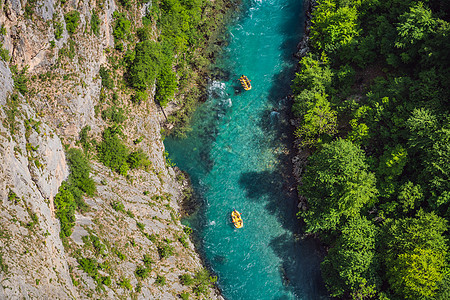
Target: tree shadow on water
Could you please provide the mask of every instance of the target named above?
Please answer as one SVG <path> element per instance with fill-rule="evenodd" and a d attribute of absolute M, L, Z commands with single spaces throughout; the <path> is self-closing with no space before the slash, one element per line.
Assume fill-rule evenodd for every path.
<path fill-rule="evenodd" d="M 280 276 L 282 278 L 283 284 L 286 290 L 290 290 L 299 299 L 328 299 L 326 295 L 326 290 L 322 280 L 319 265 L 321 257 L 320 257 L 316 243 L 311 240 L 301 240 L 297 238 L 294 239 L 291 235 L 286 233 L 279 236 L 271 240 L 269 244 L 272 249 L 282 262 L 279 268 Z"/>
<path fill-rule="evenodd" d="M 299 230 L 299 222 L 295 216 L 296 210 L 296 192 L 290 183 L 288 178 L 284 178 L 283 175 L 278 172 L 272 171 L 265 171 L 261 172 L 249 172 L 241 174 L 239 181 L 240 186 L 245 190 L 247 198 L 248 198 L 254 201 L 265 201 L 265 209 L 271 214 L 276 216 L 283 228 L 294 232 Z"/>

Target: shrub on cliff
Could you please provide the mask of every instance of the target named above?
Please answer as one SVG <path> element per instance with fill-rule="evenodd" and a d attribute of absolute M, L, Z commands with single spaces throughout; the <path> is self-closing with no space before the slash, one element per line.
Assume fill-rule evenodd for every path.
<path fill-rule="evenodd" d="M 77 11 L 71 11 L 64 15 L 64 17 L 66 24 L 66 28 L 69 34 L 74 34 L 79 24 L 80 17 L 80 13 Z"/>
<path fill-rule="evenodd" d="M 118 173 L 125 176 L 127 173 L 129 168 L 127 162 L 127 158 L 129 153 L 128 149 L 119 136 L 122 134 L 119 126 L 114 126 L 106 129 L 103 133 L 103 138 L 102 142 L 98 146 L 98 151 L 99 159 L 104 165 L 109 167 Z"/>
<path fill-rule="evenodd" d="M 87 204 L 83 201 L 83 197 L 85 194 L 92 196 L 96 190 L 95 183 L 91 177 L 90 179 L 90 170 L 89 161 L 81 149 L 70 148 L 67 153 L 68 162 L 71 172 L 67 181 L 61 185 L 56 195 L 54 200 L 57 212 L 56 215 L 60 221 L 61 225 L 60 237 L 70 237 L 75 220 L 74 214 L 76 209 L 83 211 L 88 208 Z"/>
<path fill-rule="evenodd" d="M 99 159 L 104 165 L 109 167 L 121 175 L 126 176 L 129 169 L 134 169 L 148 166 L 150 163 L 147 156 L 142 149 L 138 149 L 137 151 L 131 152 L 121 139 L 122 133 L 119 126 L 114 126 L 106 129 L 103 133 L 103 140 L 97 147 Z"/>
<path fill-rule="evenodd" d="M 158 43 L 151 41 L 146 40 L 137 44 L 134 53 L 134 58 L 131 54 L 128 59 L 129 60 L 128 77 L 129 84 L 134 88 L 140 90 L 145 90 L 153 85 L 160 68 L 159 61 L 161 56 L 160 47 Z"/>

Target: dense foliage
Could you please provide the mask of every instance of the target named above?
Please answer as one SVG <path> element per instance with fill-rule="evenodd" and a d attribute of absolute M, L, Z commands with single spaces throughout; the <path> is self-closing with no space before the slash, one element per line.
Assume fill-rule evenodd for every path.
<path fill-rule="evenodd" d="M 71 11 L 64 15 L 64 17 L 66 24 L 66 28 L 69 34 L 74 34 L 79 24 L 80 18 L 80 14 L 79 12 L 74 10 L 75 11 Z"/>
<path fill-rule="evenodd" d="M 448 299 L 450 288 L 448 248 L 448 220 L 450 216 L 450 118 L 449 110 L 450 86 L 450 5 L 443 1 L 386 0 L 321 0 L 313 13 L 311 32 L 311 52 L 302 59 L 292 87 L 294 95 L 293 113 L 299 118 L 299 125 L 295 132 L 300 141 L 300 146 L 312 152 L 298 192 L 307 198 L 307 209 L 299 212 L 306 223 L 308 232 L 318 233 L 330 248 L 322 264 L 322 271 L 325 283 L 332 296 L 357 299 Z"/>
<path fill-rule="evenodd" d="M 61 225 L 60 237 L 68 237 L 72 234 L 72 229 L 75 224 L 75 210 L 78 209 L 82 211 L 87 209 L 87 205 L 82 198 L 85 194 L 91 196 L 96 192 L 95 182 L 90 177 L 90 167 L 89 162 L 82 150 L 73 148 L 72 148 L 67 152 L 67 156 L 70 169 L 70 174 L 68 180 L 61 185 L 58 192 L 55 197 L 54 201 L 56 208 L 56 215 L 60 221 Z"/>
<path fill-rule="evenodd" d="M 129 169 L 134 169 L 149 166 L 150 162 L 147 155 L 140 149 L 132 153 L 123 141 L 121 137 L 123 136 L 120 126 L 115 125 L 104 130 L 102 141 L 97 147 L 99 160 L 106 166 L 110 167 L 113 170 L 122 175 L 127 175 Z"/>

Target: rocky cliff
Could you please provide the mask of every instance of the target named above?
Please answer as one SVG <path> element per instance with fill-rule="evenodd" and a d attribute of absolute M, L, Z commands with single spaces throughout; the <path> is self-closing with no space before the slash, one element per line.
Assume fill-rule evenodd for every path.
<path fill-rule="evenodd" d="M 126 88 L 114 90 L 114 103 L 121 108 L 127 118 L 122 124 L 125 144 L 134 151 L 139 146 L 150 160 L 146 168 L 129 171 L 127 176 L 122 176 L 97 161 L 95 151 L 86 152 L 91 161 L 92 177 L 96 184 L 96 193 L 84 199 L 88 208 L 75 212 L 75 225 L 69 238 L 60 238 L 60 222 L 56 216 L 55 195 L 70 173 L 65 150 L 80 147 L 79 136 L 83 128 L 91 128 L 89 135 L 95 145 L 101 138 L 101 133 L 109 124 L 107 118 L 100 118 L 100 111 L 108 106 L 99 72 L 102 64 L 112 68 L 118 64 L 114 55 L 113 14 L 119 7 L 113 0 L 100 1 L 6 0 L 0 5 L 0 44 L 3 48 L 0 63 L 0 188 L 0 299 L 174 299 L 180 296 L 213 299 L 220 298 L 214 288 L 202 286 L 202 281 L 209 279 L 193 246 L 188 237 L 189 232 L 180 223 L 179 214 L 183 175 L 175 173 L 165 156 L 160 124 L 163 117 L 152 100 L 140 106 L 133 105 Z M 142 15 L 150 4 L 132 3 L 129 14 L 133 26 L 139 26 Z M 77 31 L 70 33 L 67 14 L 74 11 L 79 13 Z M 99 17 L 97 34 L 91 34 L 93 14 Z M 125 84 L 112 76 L 117 87 Z"/>

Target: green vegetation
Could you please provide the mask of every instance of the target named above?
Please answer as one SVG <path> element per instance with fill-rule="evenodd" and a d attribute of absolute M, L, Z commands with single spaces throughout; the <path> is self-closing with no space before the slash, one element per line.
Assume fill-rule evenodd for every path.
<path fill-rule="evenodd" d="M 116 20 L 113 32 L 113 35 L 116 41 L 116 43 L 121 40 L 126 39 L 127 39 L 130 33 L 131 25 L 130 21 L 129 21 L 124 13 L 120 13 L 116 11 L 114 13 L 114 17 Z"/>
<path fill-rule="evenodd" d="M 136 151 L 131 153 L 120 137 L 122 134 L 120 126 L 114 126 L 106 129 L 103 133 L 103 140 L 97 147 L 99 159 L 102 163 L 118 173 L 125 176 L 129 169 L 135 169 L 148 166 L 150 163 L 146 154 L 141 150 Z"/>
<path fill-rule="evenodd" d="M 299 125 L 295 132 L 300 141 L 300 147 L 311 153 L 298 193 L 306 197 L 307 209 L 299 211 L 299 216 L 303 217 L 308 232 L 317 233 L 329 247 L 328 253 L 321 265 L 323 277 L 331 296 L 346 299 L 448 299 L 450 293 L 448 227 L 450 207 L 450 127 L 449 100 L 450 64 L 449 54 L 450 14 L 449 5 L 434 0 L 419 2 L 410 0 L 366 1 L 346 1 L 328 0 L 319 2 L 313 16 L 311 31 L 311 53 L 302 58 L 292 88 L 294 95 L 293 113 L 299 118 Z"/>
<path fill-rule="evenodd" d="M 80 18 L 80 13 L 77 11 L 71 11 L 64 15 L 64 17 L 66 24 L 66 28 L 69 34 L 74 34 L 79 24 Z"/>
<path fill-rule="evenodd" d="M 73 60 L 75 57 L 77 49 L 77 45 L 73 39 L 69 38 L 67 44 L 59 50 L 58 54 L 59 54 L 58 60 L 60 60 L 64 57 L 66 57 L 70 59 L 71 60 Z M 68 75 L 66 78 L 67 81 L 68 77 Z"/>
<path fill-rule="evenodd" d="M 123 203 L 119 201 L 113 201 L 111 205 L 113 209 L 119 212 L 125 212 L 125 208 Z"/>
<path fill-rule="evenodd" d="M 187 292 L 184 292 L 180 294 L 180 298 L 184 300 L 188 300 L 190 296 L 191 295 Z"/>
<path fill-rule="evenodd" d="M 6 117 L 6 121 L 9 126 L 10 132 L 13 137 L 16 133 L 17 129 L 16 116 L 19 116 L 20 112 L 19 111 L 19 97 L 16 93 L 7 98 L 7 101 L 5 109 Z"/>
<path fill-rule="evenodd" d="M 3 253 L 0 253 L 0 269 L 3 273 L 7 273 L 8 271 L 8 265 L 4 263 L 6 262 L 3 261 Z"/>
<path fill-rule="evenodd" d="M 109 286 L 111 283 L 111 277 L 109 276 L 101 276 L 98 271 L 104 269 L 104 264 L 102 264 L 98 263 L 96 259 L 86 258 L 81 257 L 77 259 L 77 261 L 80 269 L 87 273 L 88 275 L 92 277 L 97 284 L 98 288 L 104 290 L 103 284 L 104 285 Z"/>
<path fill-rule="evenodd" d="M 215 276 L 211 276 L 207 269 L 202 269 L 196 272 L 194 279 L 194 283 L 193 292 L 199 296 L 202 294 L 205 295 L 207 294 L 210 287 L 217 281 L 217 277 Z"/>
<path fill-rule="evenodd" d="M 26 95 L 28 92 L 28 85 L 27 87 L 28 79 L 26 75 L 26 74 L 28 67 L 24 67 L 23 69 L 19 71 L 16 65 L 12 65 L 14 66 L 11 66 L 11 70 L 13 77 L 15 90 L 16 88 L 22 95 Z"/>
<path fill-rule="evenodd" d="M 8 62 L 9 62 L 10 59 L 9 52 L 8 50 L 3 48 L 3 45 L 0 41 L 0 57 L 3 61 Z"/>
<path fill-rule="evenodd" d="M 153 3 L 142 20 L 143 26 L 135 31 L 139 41 L 133 49 L 131 44 L 127 44 L 126 61 L 126 79 L 128 83 L 135 91 L 132 99 L 135 104 L 140 104 L 148 99 L 148 91 L 156 85 L 155 101 L 163 107 L 173 100 L 176 92 L 180 92 L 181 96 L 176 99 L 182 109 L 175 113 L 169 121 L 178 124 L 177 131 L 181 134 L 186 130 L 184 126 L 188 123 L 195 106 L 201 95 L 201 90 L 195 86 L 204 86 L 203 78 L 197 74 L 205 72 L 210 51 L 208 42 L 217 38 L 218 34 L 217 29 L 224 21 L 221 9 L 226 5 L 223 1 L 215 1 L 213 6 L 209 1 L 199 0 L 194 1 L 166 0 Z M 131 41 L 130 34 L 130 20 L 122 13 L 115 13 L 116 21 L 113 34 L 116 41 L 116 49 L 123 50 L 122 40 Z M 155 34 L 152 24 L 156 21 L 159 33 L 157 42 L 154 38 Z M 128 6 L 130 2 L 124 0 L 123 5 Z M 182 54 L 184 59 L 179 59 Z"/>
<path fill-rule="evenodd" d="M 105 121 L 108 121 L 119 124 L 125 122 L 126 118 L 123 108 L 115 106 L 111 106 L 106 109 L 102 111 L 101 116 Z"/>
<path fill-rule="evenodd" d="M 130 291 L 131 291 L 133 287 L 132 286 L 130 282 L 130 279 L 128 278 L 123 277 L 119 283 L 119 286 L 123 288 L 125 288 Z"/>
<path fill-rule="evenodd" d="M 106 68 L 103 66 L 101 66 L 99 72 L 102 82 L 102 86 L 106 87 L 104 88 L 113 89 L 114 87 L 114 81 L 110 74 L 110 71 Z"/>
<path fill-rule="evenodd" d="M 62 36 L 64 28 L 62 23 L 60 22 L 55 21 L 53 22 L 54 30 L 55 39 L 60 40 Z"/>
<path fill-rule="evenodd" d="M 92 32 L 97 36 L 99 36 L 100 32 L 100 27 L 101 21 L 96 11 L 94 10 L 93 9 L 91 16 L 90 24 L 91 26 Z"/>
<path fill-rule="evenodd" d="M 166 282 L 166 280 L 165 276 L 159 275 L 157 275 L 155 282 L 157 285 L 164 286 Z"/>
<path fill-rule="evenodd" d="M 163 242 L 158 246 L 158 252 L 161 258 L 165 258 L 173 255 L 174 253 L 174 247 L 170 245 L 170 241 L 167 241 L 167 240 Z"/>
<path fill-rule="evenodd" d="M 135 271 L 136 277 L 143 279 L 145 279 L 149 277 L 151 271 L 152 270 L 142 266 L 138 266 Z"/>
<path fill-rule="evenodd" d="M 67 153 L 68 162 L 71 172 L 67 181 L 62 184 L 54 200 L 56 208 L 56 215 L 60 221 L 61 225 L 60 237 L 68 237 L 71 235 L 75 220 L 74 214 L 76 209 L 81 211 L 85 211 L 89 208 L 82 198 L 85 194 L 91 196 L 96 192 L 95 183 L 91 177 L 90 179 L 90 168 L 88 159 L 80 149 L 71 148 Z"/>
<path fill-rule="evenodd" d="M 194 283 L 194 280 L 191 275 L 187 274 L 184 274 L 180 276 L 180 281 L 183 285 L 190 286 Z"/>

